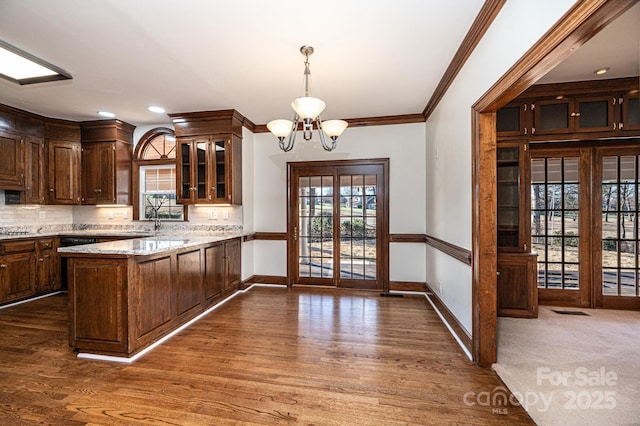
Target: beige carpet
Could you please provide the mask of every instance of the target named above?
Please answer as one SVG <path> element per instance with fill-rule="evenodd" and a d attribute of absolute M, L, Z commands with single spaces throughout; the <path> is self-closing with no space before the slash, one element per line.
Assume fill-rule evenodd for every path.
<path fill-rule="evenodd" d="M 514 395 L 522 396 L 522 405 L 538 425 L 640 425 L 640 312 L 547 307 L 541 305 L 538 319 L 498 318 L 498 362 L 492 366 Z M 590 315 L 586 316 L 557 314 L 551 310 L 580 311 Z"/>

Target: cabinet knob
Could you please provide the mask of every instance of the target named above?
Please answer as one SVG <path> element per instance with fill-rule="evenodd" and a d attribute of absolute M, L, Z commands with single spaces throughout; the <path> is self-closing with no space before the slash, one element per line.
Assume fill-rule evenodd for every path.
<path fill-rule="evenodd" d="M 497 271 L 497 276 L 500 276 L 500 271 Z"/>
<path fill-rule="evenodd" d="M 40 257 L 39 262 L 44 262 L 44 260 L 45 259 L 41 258 Z"/>
<path fill-rule="evenodd" d="M 0 264 L 0 269 L 6 269 L 7 267 L 7 265 L 5 264 Z"/>
<path fill-rule="evenodd" d="M 50 192 L 54 192 L 54 189 L 52 188 L 49 189 Z"/>

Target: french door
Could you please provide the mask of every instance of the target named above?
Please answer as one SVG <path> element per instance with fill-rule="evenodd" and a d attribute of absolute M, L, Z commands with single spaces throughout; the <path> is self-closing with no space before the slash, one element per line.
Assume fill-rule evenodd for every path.
<path fill-rule="evenodd" d="M 595 150 L 594 165 L 595 196 L 601 201 L 594 205 L 595 230 L 600 239 L 594 246 L 594 278 L 596 306 L 608 308 L 640 309 L 640 243 L 638 219 L 640 215 L 640 205 L 638 201 L 640 194 L 640 148 L 636 147 L 600 148 Z"/>
<path fill-rule="evenodd" d="M 288 243 L 288 276 L 292 284 L 319 285 L 338 287 L 383 290 L 388 282 L 388 194 L 387 190 L 388 160 L 350 160 L 323 162 L 288 163 L 289 192 Z"/>
<path fill-rule="evenodd" d="M 538 253 L 538 291 L 540 304 L 601 308 L 640 309 L 640 228 L 638 222 L 640 215 L 640 146 L 615 146 L 610 143 L 606 146 L 575 149 L 531 149 L 531 227 L 532 249 Z"/>
<path fill-rule="evenodd" d="M 590 266 L 591 252 L 590 189 L 589 164 L 589 151 L 585 149 L 573 149 L 569 150 L 531 150 L 531 228 L 532 248 L 538 255 L 537 269 L 538 297 L 540 304 L 546 304 L 585 307 L 591 306 L 592 300 L 591 270 Z"/>

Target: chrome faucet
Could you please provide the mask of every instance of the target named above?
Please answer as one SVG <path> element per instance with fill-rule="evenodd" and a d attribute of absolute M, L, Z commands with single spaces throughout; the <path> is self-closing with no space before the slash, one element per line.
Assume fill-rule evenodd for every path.
<path fill-rule="evenodd" d="M 155 215 L 154 229 L 157 233 L 160 229 L 161 225 L 161 221 L 158 214 L 158 211 L 154 209 Z"/>

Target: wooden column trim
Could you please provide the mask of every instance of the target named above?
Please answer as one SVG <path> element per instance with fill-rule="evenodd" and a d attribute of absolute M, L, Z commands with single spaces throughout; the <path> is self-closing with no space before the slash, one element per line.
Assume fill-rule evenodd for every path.
<path fill-rule="evenodd" d="M 472 215 L 473 287 L 472 294 L 473 324 L 473 358 L 479 365 L 488 367 L 497 359 L 496 340 L 496 259 L 496 178 L 495 173 L 496 151 L 495 112 L 520 94 L 586 42 L 613 20 L 636 4 L 638 0 L 621 1 L 615 0 L 584 0 L 578 2 L 512 67 L 473 105 L 472 119 Z"/>
<path fill-rule="evenodd" d="M 422 113 L 424 120 L 428 119 L 435 109 L 477 45 L 492 23 L 507 0 L 486 0 L 477 16 L 437 86 Z"/>

